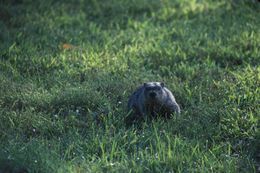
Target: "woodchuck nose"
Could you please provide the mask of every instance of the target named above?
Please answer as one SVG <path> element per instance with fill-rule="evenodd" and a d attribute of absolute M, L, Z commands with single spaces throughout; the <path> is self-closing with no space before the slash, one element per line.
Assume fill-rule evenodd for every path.
<path fill-rule="evenodd" d="M 132 111 L 131 112 L 126 119 L 126 124 L 130 125 L 135 122 L 139 122 L 151 117 L 158 116 L 164 116 L 168 117 L 172 114 L 176 113 L 178 116 L 180 113 L 180 108 L 175 99 L 172 93 L 165 87 L 163 82 L 147 82 L 137 88 L 131 96 L 128 102 L 127 109 L 128 112 Z"/>

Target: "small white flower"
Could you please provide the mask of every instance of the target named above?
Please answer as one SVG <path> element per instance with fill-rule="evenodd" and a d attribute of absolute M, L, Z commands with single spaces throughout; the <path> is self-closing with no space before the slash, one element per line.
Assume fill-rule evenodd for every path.
<path fill-rule="evenodd" d="M 115 165 L 115 163 L 111 163 L 108 165 L 113 166 Z"/>

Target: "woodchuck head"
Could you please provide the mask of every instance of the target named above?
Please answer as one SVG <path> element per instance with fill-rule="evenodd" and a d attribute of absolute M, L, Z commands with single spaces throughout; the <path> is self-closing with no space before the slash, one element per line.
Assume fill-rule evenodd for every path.
<path fill-rule="evenodd" d="M 148 83 L 144 83 L 144 94 L 146 102 L 153 103 L 157 103 L 155 102 L 161 103 L 163 100 L 165 94 L 163 90 L 164 86 L 164 83 L 162 82 L 146 82 Z"/>

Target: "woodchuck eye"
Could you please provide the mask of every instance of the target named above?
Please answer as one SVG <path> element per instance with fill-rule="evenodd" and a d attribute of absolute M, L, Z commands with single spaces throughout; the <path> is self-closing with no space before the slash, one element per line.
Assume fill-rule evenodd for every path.
<path fill-rule="evenodd" d="M 155 98 L 156 97 L 156 93 L 154 92 L 152 92 L 149 94 L 151 98 Z"/>

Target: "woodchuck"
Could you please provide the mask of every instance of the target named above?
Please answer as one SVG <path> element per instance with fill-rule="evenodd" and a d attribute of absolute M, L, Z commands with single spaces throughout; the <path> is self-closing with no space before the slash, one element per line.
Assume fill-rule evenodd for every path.
<path fill-rule="evenodd" d="M 135 122 L 139 122 L 151 117 L 160 116 L 164 116 L 168 117 L 172 114 L 177 113 L 178 116 L 180 113 L 180 108 L 175 99 L 172 93 L 165 87 L 163 82 L 147 82 L 137 88 L 131 96 L 128 102 L 127 109 L 128 112 L 132 111 L 131 112 L 126 119 L 126 125 L 130 125 Z"/>

